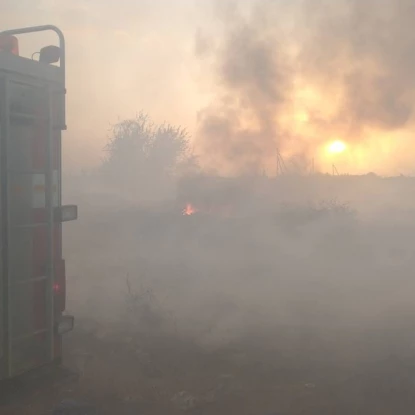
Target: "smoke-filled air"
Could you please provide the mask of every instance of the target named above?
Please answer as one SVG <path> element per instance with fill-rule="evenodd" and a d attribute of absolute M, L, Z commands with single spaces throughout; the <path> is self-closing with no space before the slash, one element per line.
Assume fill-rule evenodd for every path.
<path fill-rule="evenodd" d="M 79 375 L 70 395 L 90 402 L 104 414 L 160 414 L 320 415 L 341 414 L 411 415 L 415 412 L 414 387 L 415 243 L 415 143 L 414 139 L 415 65 L 415 0 L 152 0 L 0 1 L 1 28 L 50 23 L 59 25 L 67 37 L 67 130 L 63 135 L 63 202 L 79 206 L 79 220 L 64 225 L 64 253 L 67 270 L 67 310 L 76 317 L 76 329 L 65 338 L 65 364 Z M 53 39 L 39 35 L 34 41 L 21 39 L 21 51 L 32 51 Z M 37 408 L 44 408 L 41 394 L 34 398 Z M 70 393 L 61 388 L 58 397 Z"/>
<path fill-rule="evenodd" d="M 309 168 L 314 158 L 316 168 L 327 171 L 332 163 L 341 165 L 344 173 L 365 172 L 372 169 L 385 173 L 411 171 L 412 167 L 406 155 L 411 146 L 411 132 L 413 121 L 413 39 L 409 21 L 414 5 L 411 1 L 310 1 L 264 1 L 254 2 L 245 10 L 237 3 L 225 3 L 218 13 L 219 23 L 214 35 L 205 34 L 201 28 L 196 39 L 196 54 L 214 73 L 215 93 L 209 105 L 199 111 L 197 129 L 195 135 L 203 160 L 208 165 L 227 172 L 264 171 L 269 175 L 275 174 L 276 152 L 293 159 L 304 169 Z"/>

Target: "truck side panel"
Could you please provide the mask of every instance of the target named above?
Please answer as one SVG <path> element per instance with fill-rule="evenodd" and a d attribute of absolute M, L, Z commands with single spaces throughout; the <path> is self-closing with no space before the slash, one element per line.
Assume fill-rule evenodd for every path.
<path fill-rule="evenodd" d="M 2 280 L 3 284 L 4 305 L 3 314 L 5 318 L 2 329 L 3 337 L 3 365 L 6 376 L 14 376 L 54 360 L 60 348 L 60 337 L 54 333 L 54 315 L 62 312 L 54 306 L 55 268 L 59 269 L 62 263 L 61 240 L 61 224 L 51 222 L 51 211 L 60 204 L 60 146 L 61 132 L 52 109 L 56 110 L 59 106 L 55 101 L 55 92 L 57 88 L 45 82 L 22 81 L 17 77 L 9 75 L 3 78 L 3 85 L 8 91 L 0 107 L 2 139 L 3 162 L 1 166 L 1 175 L 3 182 L 3 207 L 5 211 L 1 218 L 5 231 L 6 238 L 2 258 L 5 263 Z M 0 378 L 5 377 L 0 371 Z"/>
<path fill-rule="evenodd" d="M 9 237 L 8 273 L 10 284 L 10 308 L 9 331 L 12 335 L 11 344 L 11 372 L 16 375 L 48 360 L 48 323 L 46 306 L 47 302 L 46 295 L 48 280 L 47 259 L 46 255 L 47 249 L 44 245 L 44 239 L 38 236 L 46 232 L 46 224 L 38 225 L 34 220 L 34 208 L 44 207 L 46 203 L 43 178 L 46 173 L 46 165 L 35 166 L 34 160 L 38 152 L 44 151 L 47 131 L 48 100 L 44 88 L 21 84 L 11 81 L 9 85 L 10 123 L 10 133 L 8 145 L 9 216 L 10 220 Z"/>

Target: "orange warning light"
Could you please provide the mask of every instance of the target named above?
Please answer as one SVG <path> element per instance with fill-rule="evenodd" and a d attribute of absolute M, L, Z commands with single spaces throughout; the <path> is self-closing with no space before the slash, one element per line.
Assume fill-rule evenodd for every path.
<path fill-rule="evenodd" d="M 19 56 L 19 46 L 18 39 L 14 36 L 2 35 L 4 36 L 0 36 L 0 51 L 3 51 L 11 53 L 17 56 Z"/>

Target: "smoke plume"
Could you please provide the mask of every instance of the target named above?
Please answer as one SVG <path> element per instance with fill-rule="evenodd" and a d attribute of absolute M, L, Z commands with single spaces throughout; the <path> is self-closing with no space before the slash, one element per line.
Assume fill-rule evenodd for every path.
<path fill-rule="evenodd" d="M 280 2 L 257 0 L 249 3 L 249 10 L 238 10 L 220 14 L 222 29 L 218 38 L 219 46 L 212 52 L 217 83 L 220 87 L 211 105 L 199 113 L 197 144 L 212 166 L 233 173 L 266 171 L 273 174 L 277 151 L 281 148 L 289 157 L 311 155 L 317 146 L 336 137 L 352 143 L 362 143 L 369 139 L 380 140 L 386 133 L 390 137 L 410 126 L 412 122 L 415 82 L 413 75 L 415 67 L 415 36 L 411 28 L 411 17 L 414 13 L 415 3 L 411 0 L 387 0 L 377 1 L 339 0 L 335 1 L 319 0 L 295 1 L 283 6 Z"/>

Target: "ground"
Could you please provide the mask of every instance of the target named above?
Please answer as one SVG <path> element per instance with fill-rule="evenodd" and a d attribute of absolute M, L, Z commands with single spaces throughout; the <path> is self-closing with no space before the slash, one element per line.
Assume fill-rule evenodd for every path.
<path fill-rule="evenodd" d="M 67 232 L 66 253 L 68 268 L 68 311 L 76 316 L 76 330 L 65 338 L 65 364 L 69 373 L 18 381 L 2 388 L 0 415 L 47 415 L 65 398 L 93 404 L 99 415 L 406 415 L 415 414 L 415 342 L 413 269 L 415 265 L 414 228 L 398 228 L 387 223 L 363 223 L 355 219 L 311 218 L 310 222 L 297 227 L 298 218 L 284 219 L 284 227 L 265 217 L 222 219 L 155 212 L 125 212 L 85 217 Z"/>
<path fill-rule="evenodd" d="M 81 328 L 66 338 L 66 365 L 70 370 L 51 375 L 13 382 L 3 394 L 2 415 L 46 415 L 64 399 L 72 399 L 93 404 L 101 415 L 169 414 L 220 415 L 230 414 L 253 415 L 281 414 L 291 415 L 344 414 L 409 415 L 415 413 L 415 360 L 383 352 L 365 353 L 378 341 L 372 336 L 373 345 L 363 333 L 354 346 L 368 348 L 365 352 L 350 359 L 333 360 L 322 339 L 320 351 L 314 337 L 297 343 L 288 329 L 282 329 L 280 342 L 265 336 L 241 340 L 220 349 L 205 350 L 189 339 L 159 333 L 150 335 L 118 333 L 102 334 Z"/>

